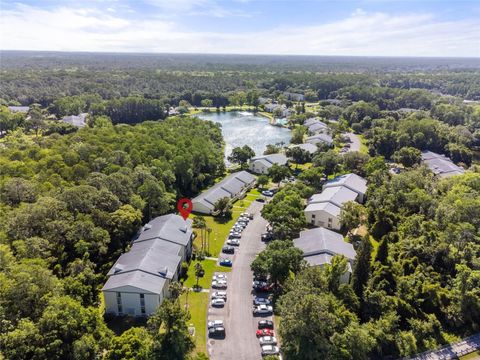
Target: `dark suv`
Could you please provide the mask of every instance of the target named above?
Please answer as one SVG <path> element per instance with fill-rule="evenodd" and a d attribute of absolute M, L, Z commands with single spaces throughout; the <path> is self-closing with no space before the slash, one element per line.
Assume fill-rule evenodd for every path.
<path fill-rule="evenodd" d="M 228 254 L 234 254 L 235 250 L 236 249 L 232 246 L 225 246 L 222 248 L 222 252 Z"/>

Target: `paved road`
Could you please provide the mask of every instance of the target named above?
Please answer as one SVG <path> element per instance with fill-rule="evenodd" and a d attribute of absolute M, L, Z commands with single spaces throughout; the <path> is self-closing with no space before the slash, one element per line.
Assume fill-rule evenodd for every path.
<path fill-rule="evenodd" d="M 457 359 L 461 356 L 469 354 L 479 349 L 480 349 L 480 332 L 479 334 L 474 335 L 455 343 L 446 346 L 439 349 L 425 352 L 414 356 L 407 359 L 416 360 L 448 360 Z"/>
<path fill-rule="evenodd" d="M 350 132 L 345 134 L 346 135 L 350 138 L 351 144 L 350 142 L 350 147 L 348 151 L 351 152 L 356 151 L 360 151 L 361 142 L 359 136 L 355 134 Z"/>
<path fill-rule="evenodd" d="M 233 258 L 233 269 L 228 275 L 227 302 L 225 308 L 209 308 L 208 315 L 209 320 L 221 319 L 225 322 L 226 339 L 208 339 L 207 345 L 210 359 L 217 360 L 233 359 L 238 360 L 261 360 L 261 350 L 255 334 L 259 318 L 254 318 L 252 314 L 253 301 L 252 290 L 252 279 L 253 275 L 250 269 L 250 265 L 256 254 L 265 248 L 265 244 L 260 241 L 261 233 L 265 232 L 266 222 L 260 215 L 260 211 L 264 204 L 253 202 L 247 211 L 256 214 L 242 233 L 241 244 Z"/>

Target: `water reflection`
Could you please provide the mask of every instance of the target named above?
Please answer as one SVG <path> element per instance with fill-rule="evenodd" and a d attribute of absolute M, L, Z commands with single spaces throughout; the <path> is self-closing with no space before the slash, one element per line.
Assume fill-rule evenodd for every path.
<path fill-rule="evenodd" d="M 201 118 L 222 124 L 222 132 L 226 145 L 225 152 L 227 157 L 234 147 L 248 145 L 255 151 L 256 155 L 262 155 L 265 149 L 267 144 L 274 144 L 281 143 L 288 144 L 291 137 L 291 133 L 289 129 L 270 125 L 267 119 L 249 112 L 222 112 L 202 113 L 197 116 Z"/>

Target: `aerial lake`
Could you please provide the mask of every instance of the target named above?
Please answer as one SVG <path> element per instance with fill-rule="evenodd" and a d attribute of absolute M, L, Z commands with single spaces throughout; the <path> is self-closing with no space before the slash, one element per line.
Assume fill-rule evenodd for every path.
<path fill-rule="evenodd" d="M 225 152 L 226 156 L 230 155 L 233 148 L 239 146 L 247 145 L 252 148 L 257 156 L 262 155 L 268 144 L 275 144 L 279 143 L 288 144 L 291 137 L 291 133 L 289 129 L 270 125 L 268 119 L 264 117 L 255 115 L 251 112 L 236 111 L 232 112 L 217 112 L 197 114 L 199 118 L 219 123 L 222 125 L 222 134 L 226 143 Z"/>

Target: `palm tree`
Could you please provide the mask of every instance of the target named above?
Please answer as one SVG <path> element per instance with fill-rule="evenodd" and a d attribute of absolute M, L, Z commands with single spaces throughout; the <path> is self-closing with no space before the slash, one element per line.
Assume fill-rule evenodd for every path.
<path fill-rule="evenodd" d="M 205 272 L 200 262 L 198 262 L 195 264 L 195 268 L 196 284 L 196 288 L 200 287 L 198 286 L 199 278 L 203 277 Z"/>
<path fill-rule="evenodd" d="M 204 250 L 205 244 L 205 235 L 204 233 L 207 225 L 206 224 L 205 218 L 201 216 L 195 216 L 193 220 L 193 227 L 201 230 L 201 246 L 202 250 Z"/>
<path fill-rule="evenodd" d="M 207 235 L 207 253 L 210 254 L 209 249 L 210 240 L 210 236 L 212 231 L 212 228 L 207 227 L 206 229 Z"/>

